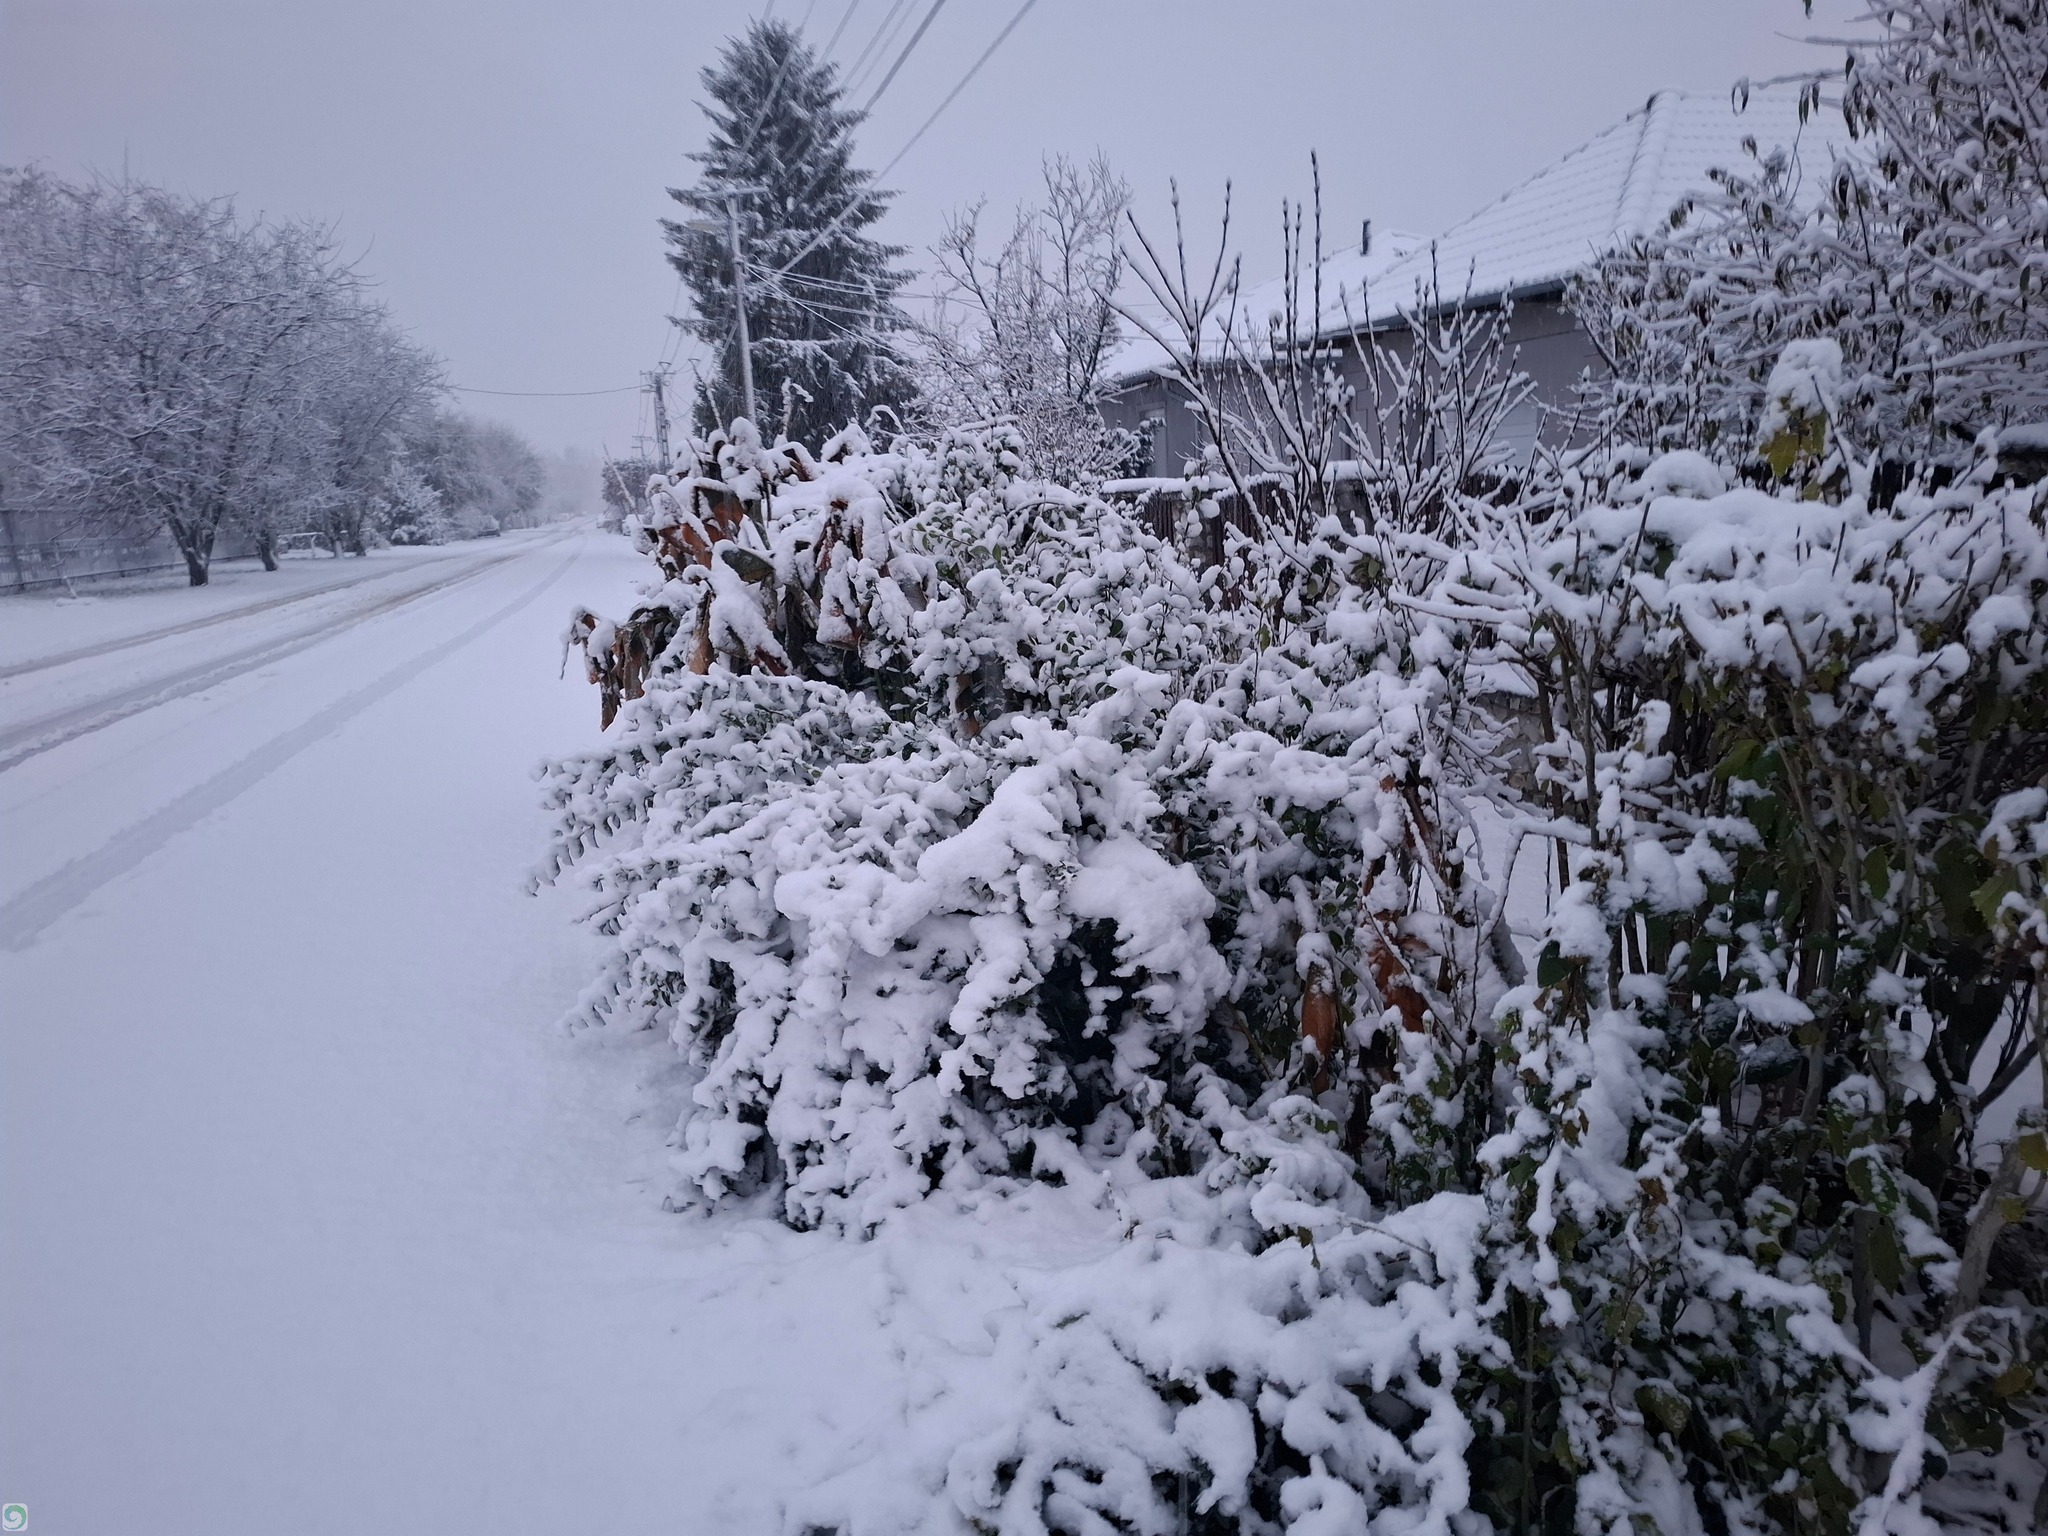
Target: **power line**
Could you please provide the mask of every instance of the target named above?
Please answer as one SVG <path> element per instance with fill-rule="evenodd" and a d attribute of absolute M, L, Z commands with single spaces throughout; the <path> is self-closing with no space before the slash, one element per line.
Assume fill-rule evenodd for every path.
<path fill-rule="evenodd" d="M 789 273 L 785 279 L 860 297 L 875 297 L 878 293 L 877 285 L 853 283 L 802 273 Z M 966 303 L 956 296 L 902 288 L 893 291 L 891 297 L 905 297 L 951 303 Z M 785 277 L 778 277 L 776 269 L 758 263 L 748 262 L 749 270 L 762 281 L 776 284 L 778 290 Z"/>
<path fill-rule="evenodd" d="M 848 24 L 859 5 L 860 0 L 850 0 L 821 56 L 821 62 L 828 62 Z"/>
<path fill-rule="evenodd" d="M 1036 0 L 1025 0 L 1019 9 L 993 41 L 904 145 L 872 180 L 879 182 L 903 159 L 972 80 L 1035 5 Z M 853 200 L 777 271 L 777 277 L 788 275 L 796 265 L 838 231 L 869 195 L 864 192 Z M 935 0 L 934 13 L 943 0 Z"/>
<path fill-rule="evenodd" d="M 892 30 L 909 0 L 892 0 L 890 7 L 875 30 L 847 70 L 844 85 L 847 92 L 857 89 L 863 77 L 863 67 L 876 52 L 878 45 L 886 46 L 886 40 L 894 36 Z"/>
<path fill-rule="evenodd" d="M 870 113 L 883 95 L 944 5 L 945 0 L 934 0 L 922 21 L 892 65 L 879 86 L 862 109 L 863 115 Z"/>
<path fill-rule="evenodd" d="M 664 350 L 662 361 L 664 366 L 673 362 L 680 349 L 683 327 L 675 323 L 675 316 L 671 314 L 666 317 L 670 320 L 670 344 Z M 668 307 L 672 311 L 679 309 L 684 285 L 683 275 L 678 271 L 675 289 Z"/>
<path fill-rule="evenodd" d="M 511 391 L 487 389 L 449 384 L 450 389 L 460 392 L 498 396 L 549 398 L 581 397 L 614 394 L 637 390 L 643 387 L 637 384 L 618 388 L 575 391 Z"/>
<path fill-rule="evenodd" d="M 1036 0 L 1024 0 L 1018 11 L 945 98 L 877 176 L 877 180 L 886 177 L 915 145 L 966 87 L 1035 5 Z"/>

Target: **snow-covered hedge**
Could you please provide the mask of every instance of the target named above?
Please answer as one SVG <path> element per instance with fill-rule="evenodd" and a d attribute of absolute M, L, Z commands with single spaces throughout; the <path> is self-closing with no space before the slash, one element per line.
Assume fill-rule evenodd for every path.
<path fill-rule="evenodd" d="M 665 1031 L 701 1074 L 675 1142 L 680 1201 L 768 1201 L 795 1224 L 869 1233 L 911 1204 L 981 1202 L 1050 1182 L 1127 1220 L 1133 1257 L 1073 1267 L 1032 1294 L 1034 1388 L 933 1494 L 933 1529 L 1290 1531 L 1548 1528 L 1569 1508 L 1579 1529 L 1910 1530 L 1938 1476 L 1952 1506 L 2009 1428 L 2038 1413 L 2043 1313 L 2015 1256 L 2040 1236 L 2009 1203 L 2043 1143 L 1979 1125 L 1989 1084 L 2025 1083 L 2044 955 L 2041 861 L 2048 844 L 2048 538 L 2041 487 L 1997 483 L 1992 459 L 1962 485 L 1873 505 L 1855 465 L 1833 500 L 1743 487 L 1698 455 L 1586 461 L 1502 501 L 1467 496 L 1420 527 L 1320 525 L 1199 571 L 1115 507 L 1012 478 L 1000 431 L 923 450 L 761 448 L 743 424 L 654 494 L 666 517 L 645 535 L 665 574 L 627 625 L 581 624 L 599 677 L 644 633 L 664 637 L 606 749 L 555 766 L 556 873 L 586 884 L 614 949 L 582 1018 Z"/>
<path fill-rule="evenodd" d="M 606 749 L 553 766 L 554 877 L 583 885 L 612 950 L 579 1020 L 663 1031 L 695 1070 L 675 1149 L 680 1204 L 766 1210 L 839 1241 L 1065 1215 L 986 1317 L 988 1392 L 936 1390 L 908 1406 L 912 1487 L 832 1483 L 791 1502 L 793 1529 L 1032 1533 L 1907 1533 L 2048 1528 L 2048 1226 L 2048 1049 L 2048 490 L 2040 444 L 2044 0 L 1909 0 L 1855 56 L 1845 105 L 1870 148 L 1818 207 L 1786 199 L 1782 164 L 1666 239 L 1621 254 L 1577 294 L 1616 365 L 1598 442 L 1504 474 L 1497 436 L 1523 397 L 1498 316 L 1420 315 L 1414 363 L 1377 355 L 1369 410 L 1300 349 L 1247 339 L 1228 389 L 1191 361 L 1231 294 L 1157 258 L 1146 281 L 1190 337 L 1181 382 L 1215 435 L 1179 547 L 1118 506 L 1020 478 L 1016 440 L 999 427 L 927 445 L 763 445 L 744 422 L 656 482 L 645 541 L 662 574 L 623 623 L 581 613 L 570 633 L 619 716 Z"/>

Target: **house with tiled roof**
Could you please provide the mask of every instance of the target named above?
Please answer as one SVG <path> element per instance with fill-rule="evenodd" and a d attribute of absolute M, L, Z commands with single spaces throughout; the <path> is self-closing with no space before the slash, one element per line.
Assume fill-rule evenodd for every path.
<path fill-rule="evenodd" d="M 1534 381 L 1534 395 L 1509 426 L 1510 445 L 1525 452 L 1570 406 L 1574 387 L 1600 357 L 1564 302 L 1569 283 L 1600 256 L 1658 228 L 1681 202 L 1712 188 L 1710 171 L 1751 167 L 1754 153 L 1782 147 L 1798 159 L 1809 194 L 1824 184 L 1826 166 L 1848 142 L 1839 116 L 1824 110 L 1801 121 L 1796 85 L 1755 90 L 1740 111 L 1727 95 L 1659 92 L 1643 107 L 1432 240 L 1362 230 L 1360 244 L 1325 260 L 1315 335 L 1321 342 L 1340 343 L 1367 333 L 1396 346 L 1426 294 L 1483 308 L 1512 304 L 1509 334 L 1520 368 Z M 1109 364 L 1112 391 L 1104 407 L 1112 424 L 1150 433 L 1154 475 L 1172 475 L 1201 448 L 1200 426 L 1183 406 L 1168 352 L 1149 336 L 1129 340 Z M 1284 306 L 1285 286 L 1277 281 L 1244 292 L 1237 311 L 1258 329 Z"/>

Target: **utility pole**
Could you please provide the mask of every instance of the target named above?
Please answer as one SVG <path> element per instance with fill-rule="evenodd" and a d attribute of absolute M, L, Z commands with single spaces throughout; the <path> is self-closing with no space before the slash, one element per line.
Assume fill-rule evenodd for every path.
<path fill-rule="evenodd" d="M 728 194 L 725 200 L 734 281 L 743 411 L 748 420 L 758 427 L 747 314 L 744 264 L 734 195 Z"/>
<path fill-rule="evenodd" d="M 737 186 L 725 191 L 724 198 L 728 242 L 733 275 L 738 349 L 741 379 L 742 414 L 758 427 L 746 298 L 745 261 L 741 242 L 736 199 L 739 194 L 765 190 L 755 186 Z M 681 227 L 695 233 L 715 235 L 719 231 L 716 223 L 707 219 L 686 221 Z"/>
<path fill-rule="evenodd" d="M 647 371 L 643 376 L 653 399 L 653 413 L 659 466 L 665 474 L 669 470 L 671 463 L 669 424 L 665 396 L 665 385 L 671 371 L 665 366 Z"/>

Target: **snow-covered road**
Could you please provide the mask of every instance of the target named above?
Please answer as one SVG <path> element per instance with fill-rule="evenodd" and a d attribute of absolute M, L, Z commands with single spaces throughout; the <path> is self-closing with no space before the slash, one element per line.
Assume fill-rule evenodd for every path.
<path fill-rule="evenodd" d="M 33 1531 L 68 1536 L 317 1536 L 321 1533 L 723 1532 L 778 1529 L 810 1486 L 861 1473 L 912 1390 L 877 1320 L 903 1291 L 894 1257 L 744 1223 L 721 1228 L 660 1212 L 664 1133 L 675 1095 L 645 1042 L 568 1040 L 552 1027 L 591 970 L 567 894 L 523 894 L 543 829 L 530 770 L 538 758 L 595 739 L 595 698 L 578 676 L 557 680 L 557 636 L 572 601 L 618 606 L 643 565 L 620 540 L 588 534 L 489 547 L 489 566 L 294 646 L 293 634 L 334 614 L 286 603 L 0 681 L 0 731 L 39 717 L 50 696 L 6 689 L 62 671 L 81 704 L 240 656 L 220 676 L 37 752 L 0 774 L 0 1499 L 29 1505 Z M 122 629 L 57 635 L 46 655 L 89 648 Z M 971 1287 L 942 1263 L 920 1267 L 915 1286 Z M 877 1462 L 907 1512 L 931 1497 Z M 116 615 L 132 634 L 182 622 L 171 614 Z"/>

